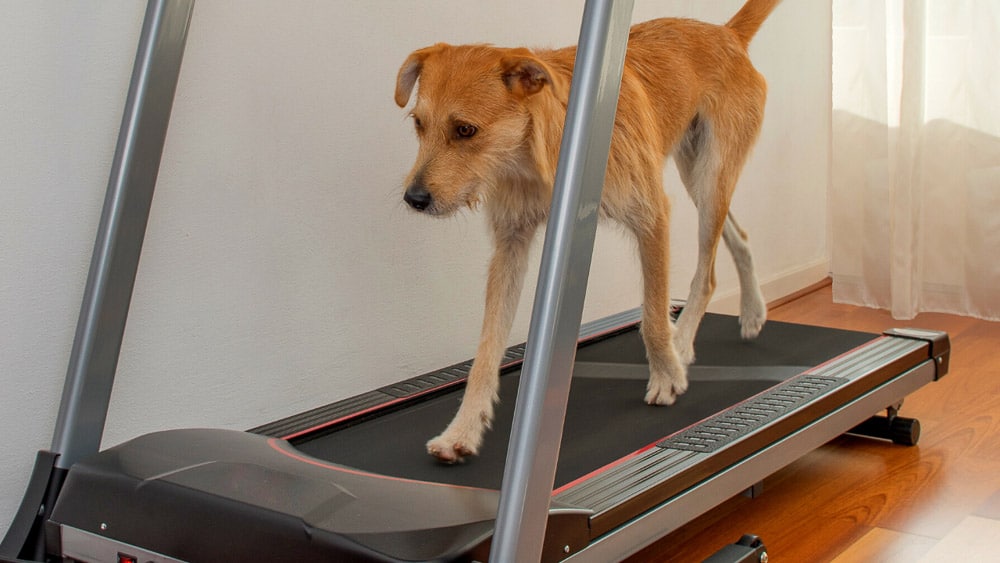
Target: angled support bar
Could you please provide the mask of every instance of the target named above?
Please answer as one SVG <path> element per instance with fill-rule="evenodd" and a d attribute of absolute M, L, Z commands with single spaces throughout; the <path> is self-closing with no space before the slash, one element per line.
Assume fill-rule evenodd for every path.
<path fill-rule="evenodd" d="M 45 560 L 44 523 L 48 518 L 69 468 L 82 458 L 98 452 L 102 437 L 129 306 L 191 17 L 194 0 L 148 0 L 112 166 L 69 363 L 51 449 L 39 452 L 22 503 L 0 545 L 0 558 Z"/>
<path fill-rule="evenodd" d="M 568 398 L 571 377 L 597 225 L 597 216 L 603 187 L 626 50 L 633 0 L 589 0 L 585 6 L 560 154 L 526 352 L 503 479 L 497 525 L 490 553 L 490 562 L 538 561 L 542 552 L 546 523 Z"/>
<path fill-rule="evenodd" d="M 52 451 L 59 455 L 55 466 L 65 470 L 78 460 L 99 450 L 141 251 L 189 26 L 194 0 L 150 0 L 147 6 L 116 148 L 72 350 L 52 444 Z"/>

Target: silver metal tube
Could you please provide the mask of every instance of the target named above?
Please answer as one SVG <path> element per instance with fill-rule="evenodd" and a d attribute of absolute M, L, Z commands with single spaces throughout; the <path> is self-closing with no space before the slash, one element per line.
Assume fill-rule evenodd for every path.
<path fill-rule="evenodd" d="M 55 466 L 66 469 L 80 459 L 99 450 L 147 222 L 193 7 L 194 0 L 150 0 L 147 6 L 101 217 L 72 350 L 51 449 L 59 455 Z"/>
<path fill-rule="evenodd" d="M 632 10 L 632 0 L 589 0 L 585 7 L 547 232 L 503 480 L 496 529 L 489 558 L 492 563 L 537 561 L 542 552 L 548 510 L 561 438 L 597 224 L 597 217 L 606 169 Z"/>

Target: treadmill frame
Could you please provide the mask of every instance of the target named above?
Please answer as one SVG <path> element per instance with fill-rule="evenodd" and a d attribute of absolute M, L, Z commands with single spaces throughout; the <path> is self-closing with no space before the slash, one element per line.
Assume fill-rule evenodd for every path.
<path fill-rule="evenodd" d="M 587 0 L 565 134 L 526 356 L 524 398 L 519 394 L 515 427 L 503 489 L 517 492 L 501 501 L 493 560 L 532 560 L 541 552 L 548 503 L 569 496 L 592 481 L 588 479 L 553 496 L 532 494 L 551 486 L 562 421 L 540 411 L 542 401 L 566 404 L 597 215 L 590 210 L 599 198 L 608 149 L 631 10 L 632 0 Z M 102 216 L 51 452 L 41 452 L 33 482 L 11 529 L 0 546 L 0 556 L 39 558 L 39 525 L 51 511 L 65 474 L 76 462 L 98 451 L 150 206 L 193 6 L 193 0 L 149 0 Z M 822 416 L 716 474 L 649 505 L 642 514 L 610 528 L 572 558 L 582 560 L 605 560 L 627 554 L 747 487 L 747 477 L 757 480 L 820 444 L 942 374 L 947 365 L 947 347 L 918 345 L 927 359 L 858 398 Z"/>
<path fill-rule="evenodd" d="M 248 558 L 265 553 L 310 558 L 346 543 L 356 546 L 339 555 L 376 560 L 408 560 L 416 555 L 408 546 L 419 530 L 422 545 L 453 545 L 434 560 L 483 559 L 495 528 L 492 516 L 501 496 L 495 489 L 414 480 L 404 476 L 383 475 L 338 462 L 336 458 L 315 458 L 283 439 L 246 432 L 212 430 L 170 430 L 138 438 L 76 464 L 49 524 L 51 552 L 83 555 L 115 552 L 157 554 L 153 561 L 175 561 L 200 554 L 210 558 L 237 556 Z M 667 437 L 671 440 L 704 429 L 710 434 L 717 418 L 734 413 L 742 417 L 788 399 L 790 384 L 822 378 L 838 381 L 777 413 L 712 453 L 694 453 L 658 442 L 638 449 L 545 497 L 550 501 L 542 560 L 604 561 L 621 559 L 743 490 L 753 488 L 766 476 L 927 383 L 943 376 L 948 364 L 948 340 L 941 332 L 877 336 L 826 362 L 780 381 L 743 401 Z M 456 382 L 442 378 L 430 388 L 404 381 L 397 387 L 412 391 L 407 398 L 381 391 L 380 406 L 350 399 L 272 424 L 271 431 L 282 429 L 305 440 L 385 414 L 432 397 L 439 391 L 453 394 Z M 340 493 L 328 498 L 332 487 L 359 501 L 350 513 L 321 511 L 334 519 L 324 520 L 315 507 L 338 503 Z M 211 522 L 221 522 L 205 545 L 194 542 Z M 249 541 L 244 530 L 266 524 L 267 534 Z M 618 332 L 613 325 L 595 330 L 595 339 Z M 418 514 L 394 509 L 416 506 L 428 512 Z M 428 520 L 426 514 L 445 515 L 448 523 Z M 289 494 L 275 495 L 275 481 Z M 354 522 L 379 522 L 358 528 Z M 435 379 L 436 372 L 415 380 Z M 127 503 L 108 501 L 125 496 Z M 163 522 L 176 522 L 164 530 Z"/>

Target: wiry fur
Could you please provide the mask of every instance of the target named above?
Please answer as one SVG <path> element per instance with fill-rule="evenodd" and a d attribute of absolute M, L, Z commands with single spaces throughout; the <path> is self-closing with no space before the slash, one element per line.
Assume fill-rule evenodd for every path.
<path fill-rule="evenodd" d="M 642 332 L 651 371 L 645 402 L 669 406 L 687 389 L 686 367 L 694 358 L 693 338 L 715 287 L 714 264 L 719 238 L 724 240 L 737 265 L 741 290 L 741 328 L 744 338 L 756 337 L 765 322 L 766 309 L 755 275 L 746 236 L 728 210 L 736 181 L 762 125 L 766 83 L 750 62 L 745 48 L 778 0 L 750 0 L 724 27 L 691 20 L 667 18 L 636 24 L 631 31 L 601 206 L 601 216 L 619 222 L 636 237 L 643 275 L 644 293 Z M 482 204 L 492 227 L 494 250 L 489 269 L 482 334 L 461 407 L 446 431 L 428 443 L 428 452 L 449 463 L 477 453 L 497 400 L 498 370 L 523 283 L 529 244 L 549 210 L 576 48 L 549 50 L 508 49 L 484 45 L 454 46 L 439 44 L 412 52 L 399 71 L 394 101 L 405 108 L 419 79 L 419 87 L 412 113 L 420 142 L 416 162 L 406 182 L 405 200 L 414 208 L 437 217 Z M 669 317 L 669 203 L 661 183 L 665 158 L 672 155 L 699 214 L 698 261 L 689 298 L 675 328 Z"/>

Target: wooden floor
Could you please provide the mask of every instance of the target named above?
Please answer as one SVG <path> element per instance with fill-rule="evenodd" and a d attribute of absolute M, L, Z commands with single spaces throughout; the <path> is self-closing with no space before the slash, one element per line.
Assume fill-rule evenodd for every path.
<path fill-rule="evenodd" d="M 769 318 L 776 320 L 874 332 L 904 326 L 948 331 L 952 345 L 950 372 L 944 379 L 926 386 L 906 399 L 900 415 L 920 419 L 923 433 L 918 446 L 908 447 L 856 437 L 839 437 L 764 480 L 764 494 L 754 499 L 737 497 L 698 518 L 628 560 L 633 563 L 652 561 L 700 561 L 747 532 L 759 535 L 767 547 L 771 562 L 908 562 L 913 561 L 974 563 L 1000 560 L 1000 323 L 942 314 L 924 314 L 911 321 L 895 321 L 884 311 L 834 304 L 829 285 L 771 310 Z"/>

